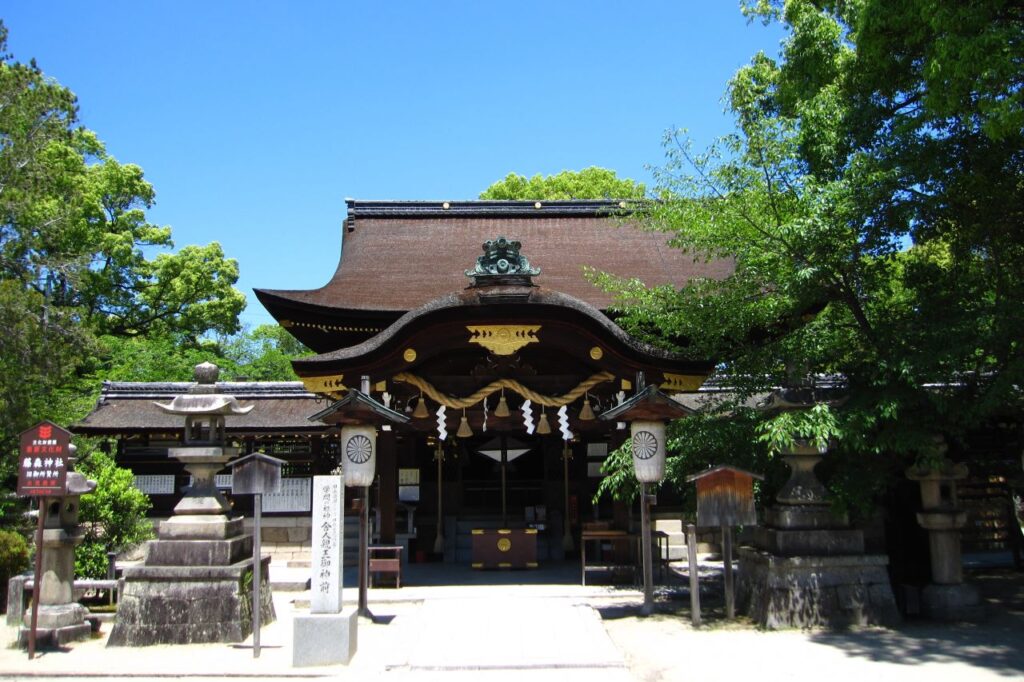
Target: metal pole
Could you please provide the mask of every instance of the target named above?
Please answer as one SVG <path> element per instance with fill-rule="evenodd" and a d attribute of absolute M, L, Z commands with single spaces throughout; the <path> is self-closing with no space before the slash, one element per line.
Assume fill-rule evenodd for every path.
<path fill-rule="evenodd" d="M 641 533 L 643 568 L 644 592 L 644 601 L 641 611 L 641 615 L 650 615 L 653 611 L 653 585 L 650 513 L 648 491 L 648 483 L 644 482 L 641 486 Z"/>
<path fill-rule="evenodd" d="M 44 524 L 46 512 L 46 497 L 40 497 L 37 524 L 34 575 L 34 581 L 32 601 L 32 611 L 30 624 L 28 657 L 31 661 L 35 655 L 39 605 L 42 588 L 41 580 Z"/>
<path fill-rule="evenodd" d="M 687 524 L 687 541 L 689 572 L 690 598 L 691 604 L 691 618 L 692 624 L 696 627 L 701 625 L 701 614 L 699 584 L 699 571 L 697 563 L 696 550 L 697 539 L 696 532 L 696 526 L 693 524 Z"/>
<path fill-rule="evenodd" d="M 261 601 L 261 519 L 262 493 L 256 493 L 254 499 L 254 508 L 253 571 L 252 606 L 253 652 L 253 658 L 260 658 Z"/>
<path fill-rule="evenodd" d="M 563 523 L 564 527 L 563 540 L 563 550 L 570 553 L 574 548 L 574 544 L 571 530 L 570 509 L 569 484 L 569 464 L 570 452 L 568 440 L 564 444 L 563 457 L 564 481 L 564 506 L 565 510 Z"/>
<path fill-rule="evenodd" d="M 359 586 L 358 615 L 366 617 L 372 617 L 367 604 L 368 574 L 368 547 L 369 535 L 368 531 L 369 519 L 369 486 L 363 488 L 363 496 L 359 521 Z"/>
<path fill-rule="evenodd" d="M 722 525 L 721 529 L 722 533 L 723 545 L 724 576 L 725 592 L 726 618 L 731 620 L 735 618 L 735 596 L 732 557 L 732 534 L 730 526 Z"/>
<path fill-rule="evenodd" d="M 108 563 L 107 576 L 107 580 L 116 580 L 116 560 L 117 552 L 107 552 Z M 110 589 L 108 595 L 109 605 L 114 605 L 114 594 L 116 590 L 116 587 Z"/>

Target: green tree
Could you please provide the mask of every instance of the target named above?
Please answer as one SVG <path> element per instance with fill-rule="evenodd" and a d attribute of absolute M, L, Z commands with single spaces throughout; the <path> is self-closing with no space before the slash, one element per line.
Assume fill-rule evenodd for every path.
<path fill-rule="evenodd" d="M 139 167 L 111 159 L 95 134 L 78 124 L 76 99 L 69 90 L 45 75 L 35 62 L 19 63 L 6 50 L 6 30 L 0 22 L 0 322 L 6 326 L 0 342 L 0 490 L 9 488 L 17 434 L 43 417 L 66 423 L 82 415 L 83 398 L 95 389 L 83 389 L 83 382 L 102 361 L 101 336 L 112 338 L 171 335 L 197 346 L 207 334 L 232 334 L 239 330 L 238 315 L 245 305 L 244 296 L 233 287 L 239 275 L 236 262 L 225 257 L 218 243 L 148 256 L 151 249 L 172 249 L 170 229 L 148 223 L 145 210 L 151 207 L 156 194 Z M 0 494 L 0 514 L 9 498 Z"/>
<path fill-rule="evenodd" d="M 647 290 L 633 282 L 616 282 L 626 303 L 620 322 L 641 336 L 696 356 L 720 360 L 723 379 L 737 388 L 737 403 L 771 387 L 829 374 L 845 377 L 849 398 L 839 410 L 820 409 L 808 416 L 781 415 L 759 426 L 759 437 L 774 448 L 810 430 L 838 440 L 834 477 L 861 499 L 879 486 L 860 474 L 895 466 L 880 454 L 926 455 L 934 432 L 956 438 L 1005 410 L 1020 410 L 1024 373 L 1024 144 L 1022 86 L 1024 75 L 1024 18 L 1019 7 L 995 0 L 964 4 L 934 0 L 829 2 L 808 0 L 746 2 L 749 16 L 782 23 L 789 30 L 779 60 L 759 53 L 730 80 L 726 98 L 737 128 L 705 152 L 695 153 L 680 132 L 666 136 L 667 164 L 656 171 L 658 202 L 644 216 L 647 226 L 670 233 L 673 244 L 700 257 L 734 258 L 736 271 L 724 281 L 695 281 L 682 290 Z"/>
<path fill-rule="evenodd" d="M 234 364 L 236 375 L 243 376 L 256 381 L 297 381 L 298 379 L 291 367 L 291 359 L 314 354 L 278 324 L 264 324 L 230 338 L 224 348 L 224 356 Z"/>
<path fill-rule="evenodd" d="M 81 577 L 106 578 L 108 552 L 122 552 L 153 537 L 152 523 L 145 516 L 151 506 L 149 497 L 134 487 L 132 472 L 116 466 L 113 457 L 101 450 L 93 442 L 83 442 L 79 439 L 79 456 L 74 469 L 97 483 L 95 491 L 80 497 L 80 519 L 85 530 L 85 539 L 75 552 L 76 574 Z"/>
<path fill-rule="evenodd" d="M 511 172 L 503 179 L 491 185 L 480 194 L 479 198 L 485 200 L 555 200 L 584 199 L 615 199 L 638 200 L 645 196 L 645 186 L 630 179 L 619 179 L 614 171 L 596 167 L 590 167 L 579 171 L 566 171 L 545 177 L 539 174 L 529 178 Z"/>

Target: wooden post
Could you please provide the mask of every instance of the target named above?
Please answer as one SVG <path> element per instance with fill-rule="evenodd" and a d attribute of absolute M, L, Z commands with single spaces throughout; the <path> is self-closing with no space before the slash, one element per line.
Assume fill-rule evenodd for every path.
<path fill-rule="evenodd" d="M 253 550 L 254 563 L 253 567 L 252 606 L 253 652 L 253 658 L 260 658 L 261 601 L 261 521 L 262 493 L 254 493 L 254 527 Z"/>
<path fill-rule="evenodd" d="M 378 507 L 380 511 L 380 526 L 378 530 L 380 543 L 386 545 L 394 545 L 396 540 L 397 484 L 397 444 L 395 431 L 383 431 L 379 434 L 377 443 L 378 455 L 379 488 Z"/>
<path fill-rule="evenodd" d="M 368 565 L 369 519 L 369 486 L 363 488 L 363 496 L 361 503 L 359 521 L 359 585 L 358 612 L 360 616 L 372 618 L 368 605 L 367 593 L 368 587 Z"/>
<path fill-rule="evenodd" d="M 565 552 L 571 552 L 574 548 L 571 526 L 570 511 L 569 478 L 569 464 L 570 452 L 568 440 L 564 442 L 563 456 L 564 484 L 564 515 L 563 524 L 564 528 L 562 545 Z"/>
<path fill-rule="evenodd" d="M 724 574 L 726 618 L 730 620 L 735 619 L 735 600 L 734 581 L 732 559 L 732 531 L 730 526 L 721 525 L 723 548 Z"/>
<path fill-rule="evenodd" d="M 689 572 L 690 597 L 691 605 L 691 618 L 692 624 L 696 627 L 701 626 L 701 614 L 699 584 L 699 571 L 697 563 L 696 548 L 697 543 L 696 526 L 693 524 L 687 524 L 687 541 Z"/>
<path fill-rule="evenodd" d="M 646 616 L 653 613 L 653 577 L 649 499 L 648 492 L 648 483 L 644 482 L 641 486 L 641 522 L 642 562 L 644 593 L 644 599 L 641 614 Z"/>
<path fill-rule="evenodd" d="M 443 488 L 443 448 L 440 441 L 438 441 L 435 457 L 437 462 L 437 528 L 435 536 L 435 541 L 433 550 L 435 554 L 442 554 L 443 560 L 444 544 Z"/>
<path fill-rule="evenodd" d="M 508 528 L 507 501 L 507 485 L 506 481 L 507 459 L 507 438 L 503 433 L 500 438 L 501 456 L 501 497 L 502 519 L 502 528 Z"/>
<path fill-rule="evenodd" d="M 30 624 L 28 651 L 28 657 L 31 661 L 35 655 L 39 605 L 42 588 L 41 578 L 44 524 L 46 513 L 46 497 L 42 495 L 39 499 L 39 504 L 37 524 L 34 573 L 34 582 L 32 598 L 32 610 Z"/>

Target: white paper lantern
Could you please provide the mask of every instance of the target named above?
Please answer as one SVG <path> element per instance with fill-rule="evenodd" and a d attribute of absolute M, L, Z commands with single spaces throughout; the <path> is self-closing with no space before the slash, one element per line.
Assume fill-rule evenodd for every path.
<path fill-rule="evenodd" d="M 665 423 L 660 421 L 634 421 L 631 425 L 631 446 L 635 473 L 638 480 L 647 483 L 658 482 L 664 478 L 666 453 L 665 442 Z"/>
<path fill-rule="evenodd" d="M 366 487 L 371 485 L 375 476 L 376 454 L 376 427 L 361 425 L 357 426 L 345 425 L 341 431 L 341 445 L 342 467 L 346 486 L 353 487 Z"/>

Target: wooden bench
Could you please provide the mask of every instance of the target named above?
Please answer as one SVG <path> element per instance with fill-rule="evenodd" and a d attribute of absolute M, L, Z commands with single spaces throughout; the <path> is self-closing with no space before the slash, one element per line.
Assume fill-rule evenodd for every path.
<path fill-rule="evenodd" d="M 403 547 L 396 545 L 370 545 L 368 549 L 368 554 L 370 585 L 374 586 L 378 578 L 383 575 L 393 578 L 395 588 L 401 588 L 401 554 Z"/>

